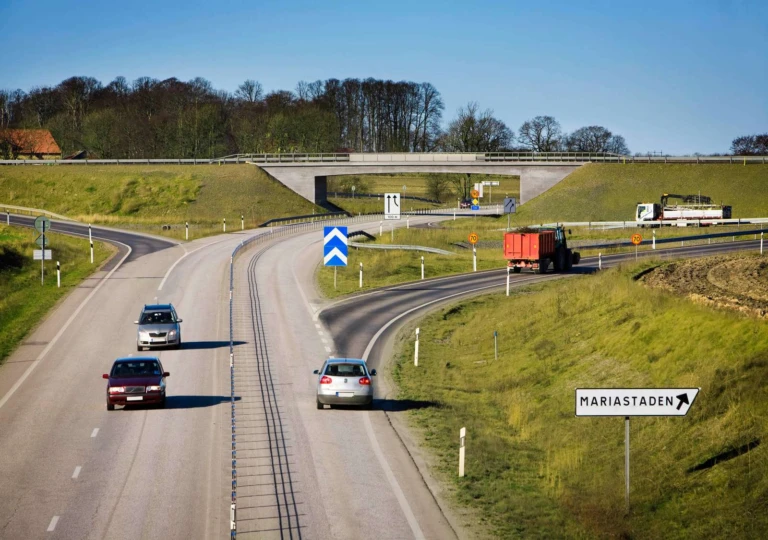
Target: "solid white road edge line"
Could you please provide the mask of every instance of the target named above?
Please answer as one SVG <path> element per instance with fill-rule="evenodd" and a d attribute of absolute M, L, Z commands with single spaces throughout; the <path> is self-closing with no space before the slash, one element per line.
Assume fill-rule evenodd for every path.
<path fill-rule="evenodd" d="M 184 244 L 177 244 L 182 246 L 185 251 L 184 255 L 175 261 L 167 271 L 158 287 L 157 291 L 161 291 L 166 281 L 173 270 L 181 261 L 189 255 L 194 253 L 202 248 L 211 246 L 216 244 L 225 240 L 229 240 L 229 238 L 225 238 L 212 243 L 203 245 L 191 251 L 187 252 L 183 245 Z"/>
<path fill-rule="evenodd" d="M 59 516 L 53 516 L 53 517 L 47 529 L 47 532 L 52 532 L 54 531 L 59 519 Z"/>
<path fill-rule="evenodd" d="M 0 401 L 0 408 L 2 408 L 5 404 L 24 382 L 35 368 L 53 347 L 80 312 L 89 301 L 108 280 L 111 276 L 122 264 L 132 252 L 132 248 L 125 244 L 115 241 L 110 241 L 125 246 L 128 250 L 125 256 L 118 263 L 99 283 L 75 310 L 62 327 L 36 359 L 27 369 L 21 377 L 6 394 Z"/>
<path fill-rule="evenodd" d="M 91 438 L 95 438 L 97 435 L 99 431 L 99 428 L 94 428 L 91 434 Z"/>
<path fill-rule="evenodd" d="M 72 479 L 77 479 L 82 469 L 82 467 L 77 465 L 72 476 Z"/>
<path fill-rule="evenodd" d="M 411 529 L 415 539 L 419 540 L 426 539 L 411 508 L 390 467 L 379 445 L 370 420 L 370 412 L 364 411 L 364 421 L 366 432 L 370 441 L 375 455 L 380 464 L 402 510 Z"/>

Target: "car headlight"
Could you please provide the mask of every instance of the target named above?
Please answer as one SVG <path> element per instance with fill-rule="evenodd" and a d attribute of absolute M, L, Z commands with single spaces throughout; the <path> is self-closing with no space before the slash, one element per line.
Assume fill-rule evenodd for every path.
<path fill-rule="evenodd" d="M 148 386 L 146 387 L 146 391 L 151 392 L 159 392 L 163 390 L 163 388 L 160 384 L 160 386 Z"/>
<path fill-rule="evenodd" d="M 117 394 L 124 393 L 125 391 L 125 387 L 109 387 L 109 393 L 112 394 Z"/>
<path fill-rule="evenodd" d="M 168 333 L 168 337 L 173 338 L 175 338 L 177 333 L 176 330 L 170 330 Z"/>

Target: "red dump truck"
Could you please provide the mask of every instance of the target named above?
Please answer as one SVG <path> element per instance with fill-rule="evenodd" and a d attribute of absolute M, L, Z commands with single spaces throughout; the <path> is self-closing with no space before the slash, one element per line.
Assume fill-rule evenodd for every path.
<path fill-rule="evenodd" d="M 510 267 L 515 273 L 519 273 L 523 268 L 530 268 L 535 273 L 545 273 L 551 264 L 556 272 L 570 271 L 573 265 L 580 263 L 580 254 L 568 248 L 563 227 L 537 229 L 530 231 L 521 231 L 505 233 L 504 240 L 504 253 Z"/>

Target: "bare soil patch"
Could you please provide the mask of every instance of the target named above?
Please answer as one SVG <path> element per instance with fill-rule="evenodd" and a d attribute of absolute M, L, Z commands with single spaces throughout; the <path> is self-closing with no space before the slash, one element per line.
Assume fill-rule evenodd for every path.
<path fill-rule="evenodd" d="M 739 256 L 719 256 L 700 259 L 680 261 L 663 265 L 642 277 L 642 281 L 646 285 L 686 296 L 697 302 L 721 308 L 735 310 L 751 316 L 768 319 L 768 259 L 747 255 Z"/>

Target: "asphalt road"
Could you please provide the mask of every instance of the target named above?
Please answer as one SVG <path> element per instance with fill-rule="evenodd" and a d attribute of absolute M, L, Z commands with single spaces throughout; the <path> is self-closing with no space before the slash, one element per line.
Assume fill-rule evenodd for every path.
<path fill-rule="evenodd" d="M 104 269 L 108 271 L 115 267 L 127 251 L 125 245 L 131 248 L 129 257 L 124 261 L 127 263 L 132 262 L 146 255 L 181 244 L 178 241 L 137 233 L 102 227 L 92 227 L 92 238 L 109 242 L 117 246 L 119 250 L 119 254 L 107 263 Z M 51 220 L 51 231 L 86 237 L 88 236 L 88 225 L 77 222 Z M 33 227 L 36 218 L 10 214 L 10 224 L 28 227 Z M 4 220 L 8 216 L 0 216 Z"/>
<path fill-rule="evenodd" d="M 51 313 L 0 370 L 0 538 L 219 538 L 229 535 L 230 470 L 228 273 L 231 250 L 253 231 L 209 238 L 166 248 L 151 239 L 124 238 L 118 242 L 139 242 L 110 268 L 87 280 Z M 434 280 L 388 288 L 327 306 L 314 290 L 314 272 L 320 257 L 320 234 L 315 231 L 247 250 L 236 260 L 234 326 L 238 431 L 238 536 L 247 538 L 446 538 L 471 536 L 445 506 L 439 485 L 428 475 L 427 458 L 411 443 L 402 419 L 406 410 L 426 405 L 394 401 L 385 368 L 376 380 L 375 410 L 315 409 L 315 370 L 327 356 L 367 356 L 373 367 L 385 367 L 389 339 L 405 319 L 437 304 L 505 286 L 504 270 Z M 173 301 L 182 319 L 183 350 L 157 352 L 170 375 L 167 409 L 106 411 L 104 374 L 116 357 L 136 353 L 134 324 L 143 303 Z M 758 249 L 755 242 L 665 250 L 671 256 L 696 256 L 743 248 Z M 564 276 L 513 275 L 515 286 Z M 603 257 L 604 267 L 634 255 Z M 582 266 L 594 267 L 596 261 L 587 259 Z"/>

